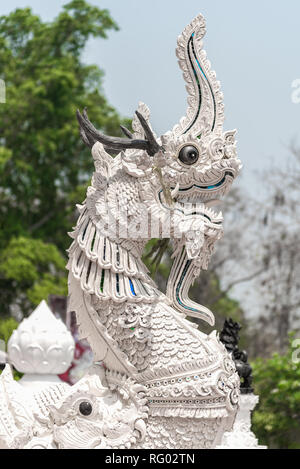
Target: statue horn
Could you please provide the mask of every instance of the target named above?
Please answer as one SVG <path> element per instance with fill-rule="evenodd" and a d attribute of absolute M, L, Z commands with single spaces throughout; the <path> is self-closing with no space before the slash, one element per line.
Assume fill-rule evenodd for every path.
<path fill-rule="evenodd" d="M 84 143 L 91 148 L 94 144 L 98 141 L 104 145 L 105 149 L 108 149 L 112 151 L 120 151 L 128 149 L 136 149 L 145 150 L 150 156 L 154 156 L 161 148 L 158 144 L 151 130 L 143 116 L 137 111 L 136 113 L 144 130 L 146 136 L 146 140 L 138 139 L 133 139 L 131 133 L 126 129 L 127 140 L 124 138 L 107 136 L 95 128 L 93 124 L 89 120 L 86 109 L 85 109 L 82 114 L 77 109 L 77 118 L 79 123 L 81 136 Z M 124 133 L 125 128 L 121 127 Z"/>

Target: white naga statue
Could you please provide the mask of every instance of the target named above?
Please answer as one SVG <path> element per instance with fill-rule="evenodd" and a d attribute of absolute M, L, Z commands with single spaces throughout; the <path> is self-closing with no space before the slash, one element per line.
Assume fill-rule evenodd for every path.
<path fill-rule="evenodd" d="M 236 154 L 235 131 L 223 132 L 224 107 L 220 86 L 201 46 L 206 25 L 200 14 L 185 29 L 178 39 L 177 56 L 187 85 L 188 107 L 186 115 L 173 130 L 158 138 L 150 126 L 148 108 L 141 103 L 133 121 L 133 134 L 123 127 L 126 138 L 106 137 L 92 125 L 85 111 L 78 114 L 81 136 L 92 151 L 95 169 L 86 199 L 79 208 L 80 216 L 72 234 L 73 242 L 69 250 L 69 278 L 70 310 L 75 310 L 82 338 L 86 338 L 92 346 L 96 362 L 102 362 L 65 393 L 52 391 L 51 397 L 44 389 L 40 408 L 32 408 L 30 417 L 36 424 L 26 438 L 52 438 L 51 445 L 57 448 L 214 448 L 220 443 L 224 432 L 232 428 L 238 405 L 240 382 L 232 359 L 214 330 L 209 336 L 203 333 L 186 317 L 195 317 L 214 325 L 214 316 L 207 308 L 191 301 L 188 297 L 189 286 L 207 266 L 216 241 L 223 237 L 222 216 L 211 209 L 229 189 L 241 166 Z M 158 291 L 141 260 L 145 244 L 152 238 L 170 238 L 174 248 L 174 262 L 169 277 L 166 295 Z M 10 446 L 21 447 L 27 442 L 23 431 L 24 422 L 19 422 L 15 413 L 11 410 L 21 434 L 10 439 Z M 7 368 L 1 386 L 14 386 Z M 1 414 L 2 434 L 4 425 Z"/>

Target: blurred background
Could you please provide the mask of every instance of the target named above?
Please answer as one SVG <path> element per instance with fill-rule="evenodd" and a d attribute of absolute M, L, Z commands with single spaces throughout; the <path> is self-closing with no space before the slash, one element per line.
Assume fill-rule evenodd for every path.
<path fill-rule="evenodd" d="M 186 111 L 186 90 L 175 55 L 176 39 L 187 24 L 201 11 L 208 23 L 204 47 L 221 83 L 225 101 L 225 130 L 238 129 L 238 152 L 244 168 L 230 194 L 225 198 L 222 209 L 225 220 L 225 236 L 217 246 L 208 271 L 203 272 L 193 287 L 190 296 L 213 311 L 216 317 L 216 328 L 221 331 L 225 318 L 231 317 L 242 324 L 241 344 L 248 352 L 254 371 L 254 386 L 261 402 L 254 416 L 255 432 L 261 442 L 273 447 L 300 448 L 300 367 L 296 345 L 300 334 L 300 151 L 299 136 L 300 100 L 300 3 L 296 0 L 281 1 L 255 0 L 248 4 L 235 0 L 220 1 L 138 0 L 72 0 L 11 0 L 0 5 L 0 336 L 4 345 L 14 329 L 43 299 L 62 305 L 67 294 L 66 251 L 71 242 L 67 235 L 77 218 L 76 204 L 82 202 L 93 170 L 92 159 L 80 140 L 74 111 L 88 107 L 91 120 L 108 135 L 120 135 L 119 124 L 129 126 L 139 101 L 145 102 L 151 109 L 151 121 L 156 133 L 161 134 L 172 128 Z M 171 263 L 168 249 L 153 254 L 155 241 L 146 247 L 145 260 L 160 287 L 164 289 Z M 66 320 L 64 307 L 55 311 Z M 200 323 L 201 330 L 209 333 L 211 329 Z"/>

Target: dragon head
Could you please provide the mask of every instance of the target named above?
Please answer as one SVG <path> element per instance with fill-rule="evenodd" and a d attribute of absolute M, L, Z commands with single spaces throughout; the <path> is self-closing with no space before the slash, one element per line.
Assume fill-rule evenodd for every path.
<path fill-rule="evenodd" d="M 241 163 L 237 156 L 235 136 L 236 130 L 223 132 L 224 112 L 223 95 L 220 90 L 220 84 L 216 79 L 216 74 L 211 69 L 210 64 L 202 47 L 202 40 L 206 31 L 203 15 L 198 15 L 185 29 L 179 38 L 176 53 L 187 87 L 188 95 L 188 108 L 186 114 L 174 128 L 159 138 L 154 133 L 149 122 L 150 112 L 146 105 L 141 102 L 132 123 L 134 134 L 122 126 L 121 129 L 127 138 L 119 138 L 107 136 L 97 130 L 89 120 L 86 111 L 77 113 L 82 139 L 90 148 L 97 142 L 101 142 L 107 152 L 121 152 L 124 168 L 130 174 L 137 177 L 146 177 L 154 169 L 158 171 L 160 185 L 167 203 L 173 198 L 181 202 L 206 203 L 206 208 L 211 206 L 222 196 L 227 193 L 241 167 Z"/>
<path fill-rule="evenodd" d="M 147 401 L 144 397 L 145 388 L 126 376 L 112 371 L 107 371 L 106 376 L 104 370 L 99 371 L 96 365 L 91 371 L 71 388 L 56 405 L 49 406 L 53 429 L 53 437 L 55 442 L 60 449 L 70 448 L 89 449 L 97 448 L 101 449 L 105 448 L 128 449 L 139 440 L 145 438 L 145 420 L 148 414 Z"/>

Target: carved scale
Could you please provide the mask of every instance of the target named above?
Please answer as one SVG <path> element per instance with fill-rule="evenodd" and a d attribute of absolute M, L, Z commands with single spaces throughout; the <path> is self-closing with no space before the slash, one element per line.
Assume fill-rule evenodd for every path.
<path fill-rule="evenodd" d="M 72 234 L 73 242 L 69 250 L 69 280 L 70 310 L 75 310 L 82 338 L 86 338 L 92 346 L 95 360 L 104 364 L 71 388 L 67 396 L 50 407 L 48 426 L 53 436 L 53 444 L 59 447 L 123 448 L 214 448 L 221 440 L 223 433 L 231 428 L 236 413 L 239 394 L 239 380 L 234 364 L 215 331 L 207 337 L 185 318 L 192 315 L 214 325 L 214 314 L 203 306 L 193 303 L 188 297 L 189 287 L 202 269 L 206 269 L 216 241 L 222 237 L 222 215 L 211 208 L 229 189 L 242 166 L 236 154 L 235 131 L 223 133 L 223 99 L 219 84 L 201 46 L 206 24 L 200 14 L 185 29 L 178 39 L 177 56 L 187 85 L 188 107 L 185 117 L 170 132 L 158 138 L 150 126 L 148 108 L 141 102 L 133 121 L 133 133 L 123 127 L 126 138 L 105 137 L 89 120 L 86 111 L 77 113 L 82 139 L 91 148 L 95 169 L 86 199 L 79 207 L 80 216 Z M 174 263 L 169 277 L 166 295 L 158 291 L 141 260 L 143 249 L 149 238 L 171 238 L 174 248 Z M 118 153 L 113 159 L 111 152 Z"/>

